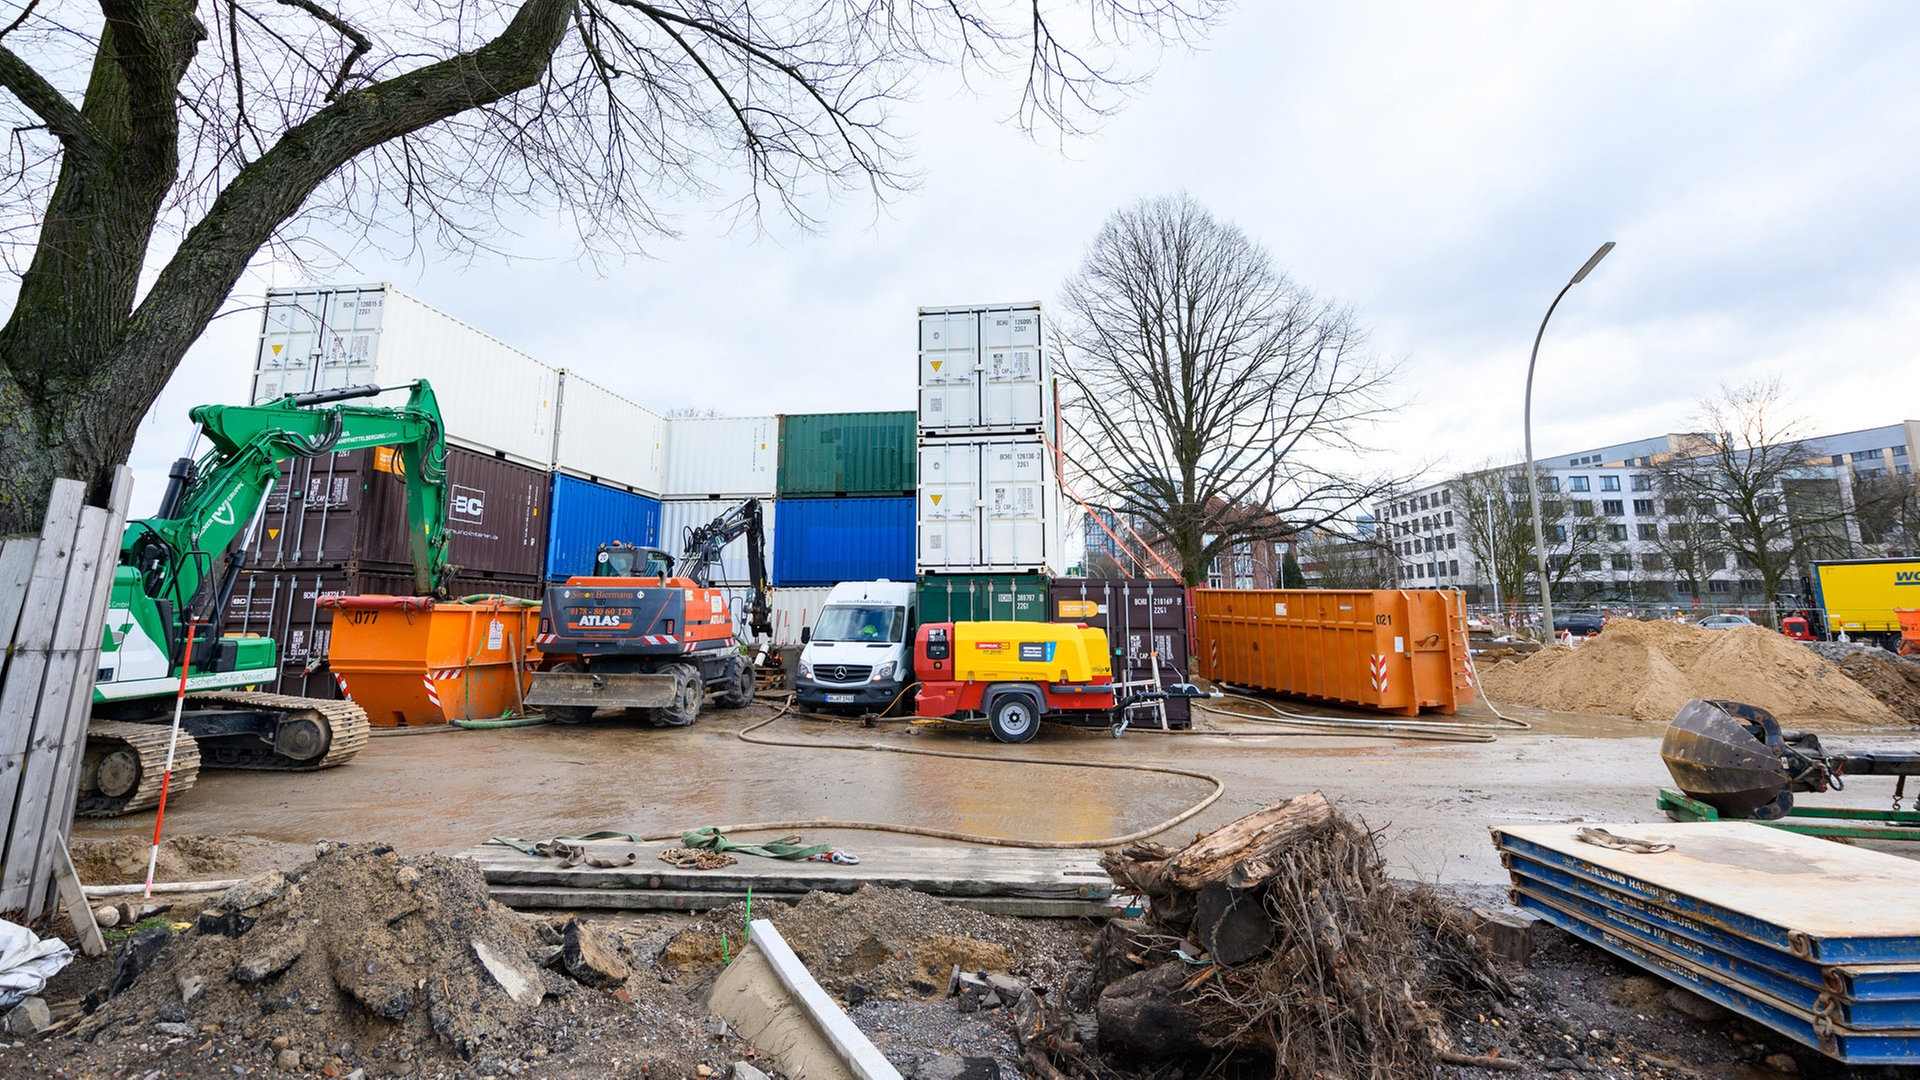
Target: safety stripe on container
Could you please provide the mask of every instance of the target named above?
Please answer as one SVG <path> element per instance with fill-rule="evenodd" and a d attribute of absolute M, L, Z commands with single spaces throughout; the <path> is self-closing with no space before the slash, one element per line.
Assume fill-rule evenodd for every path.
<path fill-rule="evenodd" d="M 1371 684 L 1374 691 L 1384 693 L 1388 688 L 1387 657 L 1382 654 L 1371 654 Z"/>
<path fill-rule="evenodd" d="M 342 675 L 336 674 L 335 679 L 342 697 L 346 700 L 353 700 L 346 678 Z"/>
<path fill-rule="evenodd" d="M 436 683 L 430 672 L 423 680 L 427 699 L 436 710 L 442 706 L 438 693 Z"/>

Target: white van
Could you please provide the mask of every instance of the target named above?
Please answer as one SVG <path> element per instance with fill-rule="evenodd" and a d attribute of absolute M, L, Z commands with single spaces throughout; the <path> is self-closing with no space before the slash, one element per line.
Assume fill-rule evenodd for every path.
<path fill-rule="evenodd" d="M 797 698 L 802 707 L 881 709 L 894 702 L 913 675 L 912 649 L 918 620 L 915 583 L 881 580 L 861 582 L 844 582 L 833 587 L 812 626 L 801 628 L 802 651 L 796 679 Z"/>

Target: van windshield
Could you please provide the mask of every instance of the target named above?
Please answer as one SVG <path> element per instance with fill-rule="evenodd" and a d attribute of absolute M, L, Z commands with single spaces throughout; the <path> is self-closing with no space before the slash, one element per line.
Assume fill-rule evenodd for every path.
<path fill-rule="evenodd" d="M 890 606 L 832 605 L 824 608 L 812 635 L 812 640 L 826 642 L 901 642 L 904 631 L 904 609 Z"/>

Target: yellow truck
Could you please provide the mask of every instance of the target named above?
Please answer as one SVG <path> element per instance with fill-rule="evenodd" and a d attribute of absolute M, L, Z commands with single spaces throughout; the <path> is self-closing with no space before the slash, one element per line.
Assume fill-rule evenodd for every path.
<path fill-rule="evenodd" d="M 1846 634 L 1850 639 L 1874 641 L 1894 651 L 1900 647 L 1902 632 L 1898 611 L 1920 609 L 1920 559 L 1869 559 L 1814 563 L 1814 591 L 1816 606 L 1824 616 L 1828 635 Z"/>

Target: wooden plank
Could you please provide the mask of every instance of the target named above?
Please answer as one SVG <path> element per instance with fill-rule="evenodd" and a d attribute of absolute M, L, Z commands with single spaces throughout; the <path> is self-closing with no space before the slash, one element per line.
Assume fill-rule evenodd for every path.
<path fill-rule="evenodd" d="M 600 841 L 584 845 L 594 857 L 622 859 L 630 851 L 638 857 L 633 865 L 604 869 L 579 866 L 564 869 L 558 860 L 524 854 L 500 845 L 487 845 L 461 853 L 479 863 L 489 884 L 597 888 L 768 891 L 851 891 L 864 883 L 905 888 L 940 896 L 1017 896 L 1065 899 L 1098 899 L 1111 895 L 1112 882 L 1088 851 L 995 848 L 882 848 L 862 851 L 859 865 L 784 861 L 742 855 L 734 866 L 708 871 L 678 869 L 656 858 L 668 844 L 636 844 Z"/>
<path fill-rule="evenodd" d="M 0 716 L 9 720 L 0 730 L 0 810 L 8 815 L 7 837 L 0 859 L 0 911 L 22 908 L 39 900 L 23 885 L 10 884 L 26 872 L 16 873 L 16 866 L 24 861 L 30 869 L 38 848 L 40 822 L 25 823 L 16 811 L 27 747 L 39 728 L 39 706 L 52 643 L 83 502 L 84 488 L 78 481 L 58 480 L 53 485 L 39 545 L 28 584 L 4 684 L 0 689 Z"/>
<path fill-rule="evenodd" d="M 64 837 L 56 835 L 57 845 L 54 875 L 58 893 L 68 909 L 70 921 L 75 928 L 84 954 L 93 957 L 106 956 L 107 945 L 95 918 L 72 860 Z"/>
<path fill-rule="evenodd" d="M 765 956 L 777 977 L 794 1000 L 803 1007 L 857 1080 L 901 1080 L 901 1075 L 820 986 L 770 921 L 758 919 L 752 921 L 749 947 Z"/>
<path fill-rule="evenodd" d="M 86 598 L 76 644 L 78 672 L 64 725 L 58 771 L 50 790 L 51 804 L 50 821 L 55 824 L 62 845 L 69 838 L 85 749 L 87 727 L 92 714 L 93 694 L 115 570 L 118 564 L 133 485 L 133 473 L 125 465 L 117 467 L 98 543 L 99 554 L 90 594 Z M 53 859 L 53 849 L 48 846 L 44 858 Z M 50 891 L 47 904 L 54 902 Z"/>
<path fill-rule="evenodd" d="M 38 537 L 15 537 L 0 543 L 0 647 L 9 651 L 25 599 L 26 588 L 39 544 Z"/>
<path fill-rule="evenodd" d="M 599 889 L 545 886 L 490 885 L 490 893 L 497 902 L 516 909 L 704 912 L 746 900 L 747 893 L 723 890 Z M 1090 900 L 984 896 L 938 897 L 942 902 L 990 914 L 1038 918 L 1110 918 L 1129 914 L 1125 904 L 1117 899 Z M 756 888 L 753 894 L 756 901 L 797 901 L 806 894 L 767 891 Z"/>

